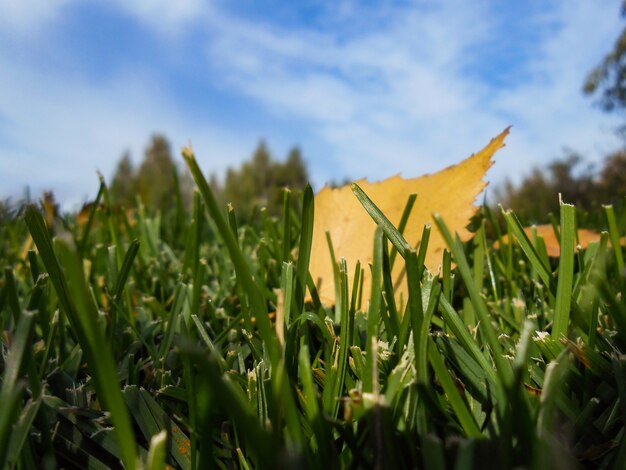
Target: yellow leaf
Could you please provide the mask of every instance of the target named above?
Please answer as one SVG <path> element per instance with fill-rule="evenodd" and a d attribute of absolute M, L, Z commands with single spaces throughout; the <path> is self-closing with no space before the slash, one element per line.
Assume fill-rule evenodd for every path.
<path fill-rule="evenodd" d="M 417 198 L 403 235 L 412 246 L 418 246 L 424 225 L 432 223 L 432 214 L 439 213 L 450 229 L 459 233 L 460 237 L 465 240 L 470 237 L 470 232 L 465 228 L 475 211 L 474 200 L 484 189 L 487 183 L 482 180 L 492 163 L 491 157 L 502 146 L 509 129 L 507 128 L 481 151 L 469 157 L 457 165 L 449 167 L 439 172 L 411 179 L 405 179 L 395 176 L 380 182 L 371 183 L 364 180 L 356 182 L 393 224 L 397 226 L 409 196 L 416 192 Z M 315 214 L 310 271 L 323 303 L 333 305 L 335 295 L 332 263 L 325 235 L 329 231 L 337 261 L 342 257 L 347 260 L 349 273 L 354 272 L 357 261 L 361 262 L 364 276 L 363 298 L 368 298 L 370 290 L 370 276 L 368 264 L 372 262 L 373 250 L 373 238 L 376 225 L 353 194 L 349 185 L 336 189 L 325 187 L 315 196 Z M 441 262 L 445 242 L 436 228 L 431 233 L 425 265 L 432 272 L 438 271 Z M 393 276 L 397 299 L 408 299 L 403 260 L 399 257 L 394 265 Z"/>
<path fill-rule="evenodd" d="M 555 233 L 552 225 L 548 224 L 544 225 L 539 225 L 524 228 L 524 231 L 530 240 L 533 240 L 533 229 L 536 233 L 536 236 L 543 238 L 548 256 L 556 258 L 560 257 L 560 243 Z M 578 244 L 581 249 L 586 249 L 590 243 L 595 242 L 600 240 L 600 233 L 587 229 L 577 229 Z M 508 235 L 504 235 L 502 238 L 503 243 L 507 244 L 509 239 Z M 496 241 L 494 248 L 499 248 L 499 245 Z M 623 246 L 625 242 L 622 237 L 621 242 Z"/>

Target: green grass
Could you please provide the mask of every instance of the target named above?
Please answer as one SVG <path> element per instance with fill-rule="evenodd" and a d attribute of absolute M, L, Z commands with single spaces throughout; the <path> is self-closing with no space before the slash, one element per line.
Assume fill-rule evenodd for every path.
<path fill-rule="evenodd" d="M 321 305 L 308 269 L 311 247 L 315 208 L 310 187 L 300 195 L 285 191 L 283 216 L 274 219 L 261 210 L 257 224 L 240 224 L 235 208 L 219 207 L 191 151 L 183 154 L 198 188 L 189 215 L 178 205 L 163 215 L 142 207 L 133 215 L 117 209 L 103 180 L 85 226 L 71 214 L 49 226 L 35 205 L 5 217 L 0 226 L 0 257 L 5 268 L 0 279 L 0 321 L 2 328 L 0 374 L 0 460 L 6 468 L 174 468 L 475 468 L 552 467 L 626 468 L 626 317 L 621 219 L 612 207 L 598 208 L 597 220 L 606 220 L 606 234 L 584 252 L 576 252 L 576 211 L 564 203 L 555 225 L 562 249 L 560 259 L 549 259 L 541 239 L 526 236 L 514 213 L 504 211 L 501 218 L 485 205 L 477 213 L 475 238 L 464 244 L 436 214 L 419 247 L 410 247 L 402 235 L 416 196 L 411 196 L 396 228 L 356 184 L 353 193 L 377 224 L 371 266 L 353 266 L 336 259 L 336 305 Z M 442 232 L 447 243 L 439 276 L 424 269 L 423 260 L 435 230 Z M 393 264 L 405 266 L 410 297 L 401 303 L 391 294 Z M 361 276 L 367 270 L 373 281 L 369 293 L 362 290 Z M 501 245 L 505 232 L 518 242 Z M 292 210 L 294 198 L 299 198 L 300 210 Z"/>

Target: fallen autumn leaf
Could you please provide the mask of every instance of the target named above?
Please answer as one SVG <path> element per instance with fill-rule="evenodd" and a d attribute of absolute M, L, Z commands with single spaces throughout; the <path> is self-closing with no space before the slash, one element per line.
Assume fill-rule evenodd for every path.
<path fill-rule="evenodd" d="M 463 241 L 472 237 L 466 226 L 477 208 L 474 204 L 476 198 L 488 184 L 482 178 L 493 163 L 491 158 L 497 150 L 504 146 L 504 140 L 509 131 L 508 127 L 483 149 L 460 163 L 435 173 L 406 180 L 397 175 L 382 181 L 371 183 L 366 180 L 356 182 L 394 225 L 398 224 L 410 194 L 418 194 L 403 235 L 411 246 L 418 247 L 424 224 L 430 224 L 434 213 L 440 214 L 450 229 L 457 232 Z M 325 233 L 329 232 L 337 261 L 342 257 L 346 259 L 350 274 L 354 271 L 357 261 L 361 262 L 364 277 L 363 292 L 369 292 L 370 282 L 368 263 L 372 262 L 373 248 L 373 238 L 376 225 L 353 194 L 349 184 L 337 189 L 325 187 L 315 196 L 315 218 L 313 232 L 312 253 L 309 268 L 322 302 L 328 305 L 335 302 L 333 267 Z M 432 272 L 438 271 L 440 265 L 445 242 L 437 229 L 431 233 L 425 265 Z M 395 263 L 392 275 L 396 289 L 396 298 L 406 299 L 408 290 L 404 280 L 403 263 Z"/>

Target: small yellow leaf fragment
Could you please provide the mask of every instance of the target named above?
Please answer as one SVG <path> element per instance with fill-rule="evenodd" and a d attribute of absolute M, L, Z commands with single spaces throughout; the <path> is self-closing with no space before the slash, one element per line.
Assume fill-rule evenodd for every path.
<path fill-rule="evenodd" d="M 538 238 L 542 238 L 545 244 L 547 253 L 549 257 L 559 258 L 560 254 L 560 243 L 555 233 L 553 226 L 549 224 L 541 225 L 526 227 L 523 230 L 532 242 L 535 233 Z M 590 243 L 595 242 L 600 240 L 601 234 L 595 231 L 586 229 L 578 229 L 577 234 L 578 240 L 578 244 L 582 249 L 586 249 Z M 505 234 L 502 238 L 503 244 L 508 244 L 509 236 Z M 496 241 L 494 248 L 498 249 L 499 245 Z M 624 239 L 622 238 L 621 242 L 624 246 Z"/>
<path fill-rule="evenodd" d="M 432 213 L 439 213 L 452 232 L 456 231 L 464 241 L 472 234 L 465 228 L 476 209 L 473 203 L 477 196 L 483 191 L 487 184 L 483 179 L 486 172 L 492 164 L 492 157 L 497 150 L 504 146 L 504 140 L 509 131 L 508 127 L 482 150 L 459 163 L 436 173 L 410 179 L 395 176 L 379 182 L 371 183 L 364 179 L 356 182 L 392 223 L 397 226 L 409 196 L 416 192 L 417 198 L 403 235 L 412 247 L 418 247 L 424 225 L 432 223 Z M 367 265 L 372 262 L 374 233 L 376 225 L 353 194 L 353 183 L 336 189 L 325 187 L 315 196 L 315 214 L 310 271 L 319 293 L 321 301 L 326 304 L 334 304 L 334 288 L 333 267 L 326 239 L 326 231 L 330 234 L 336 259 L 345 258 L 348 264 L 348 272 L 352 273 L 358 260 L 364 268 L 363 294 L 366 299 L 370 291 L 370 274 Z M 430 271 L 436 272 L 440 267 L 445 241 L 435 228 L 431 233 L 425 264 Z M 405 304 L 408 294 L 402 260 L 398 259 L 394 265 L 393 276 L 397 298 L 403 297 Z"/>

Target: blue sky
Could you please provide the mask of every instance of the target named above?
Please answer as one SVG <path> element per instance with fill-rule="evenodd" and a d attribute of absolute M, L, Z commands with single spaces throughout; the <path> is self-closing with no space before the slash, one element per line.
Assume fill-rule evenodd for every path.
<path fill-rule="evenodd" d="M 609 50 L 623 25 L 619 14 L 620 0 L 578 0 L 509 2 L 480 0 L 402 1 L 325 1 L 181 0 L 0 0 L 0 198 L 21 196 L 27 184 L 34 195 L 51 188 L 67 208 L 95 195 L 99 169 L 109 180 L 120 157 L 127 149 L 137 164 L 152 133 L 165 133 L 176 152 L 191 140 L 203 170 L 219 174 L 248 158 L 262 137 L 276 157 L 284 158 L 292 145 L 300 146 L 316 189 L 332 179 L 369 177 L 373 181 L 399 173 L 408 177 L 439 170 L 477 151 L 509 124 L 513 130 L 488 177 L 496 185 L 508 177 L 516 181 L 532 167 L 560 156 L 566 146 L 596 161 L 621 144 L 613 131 L 622 118 L 602 113 L 580 90 L 585 75 Z"/>

